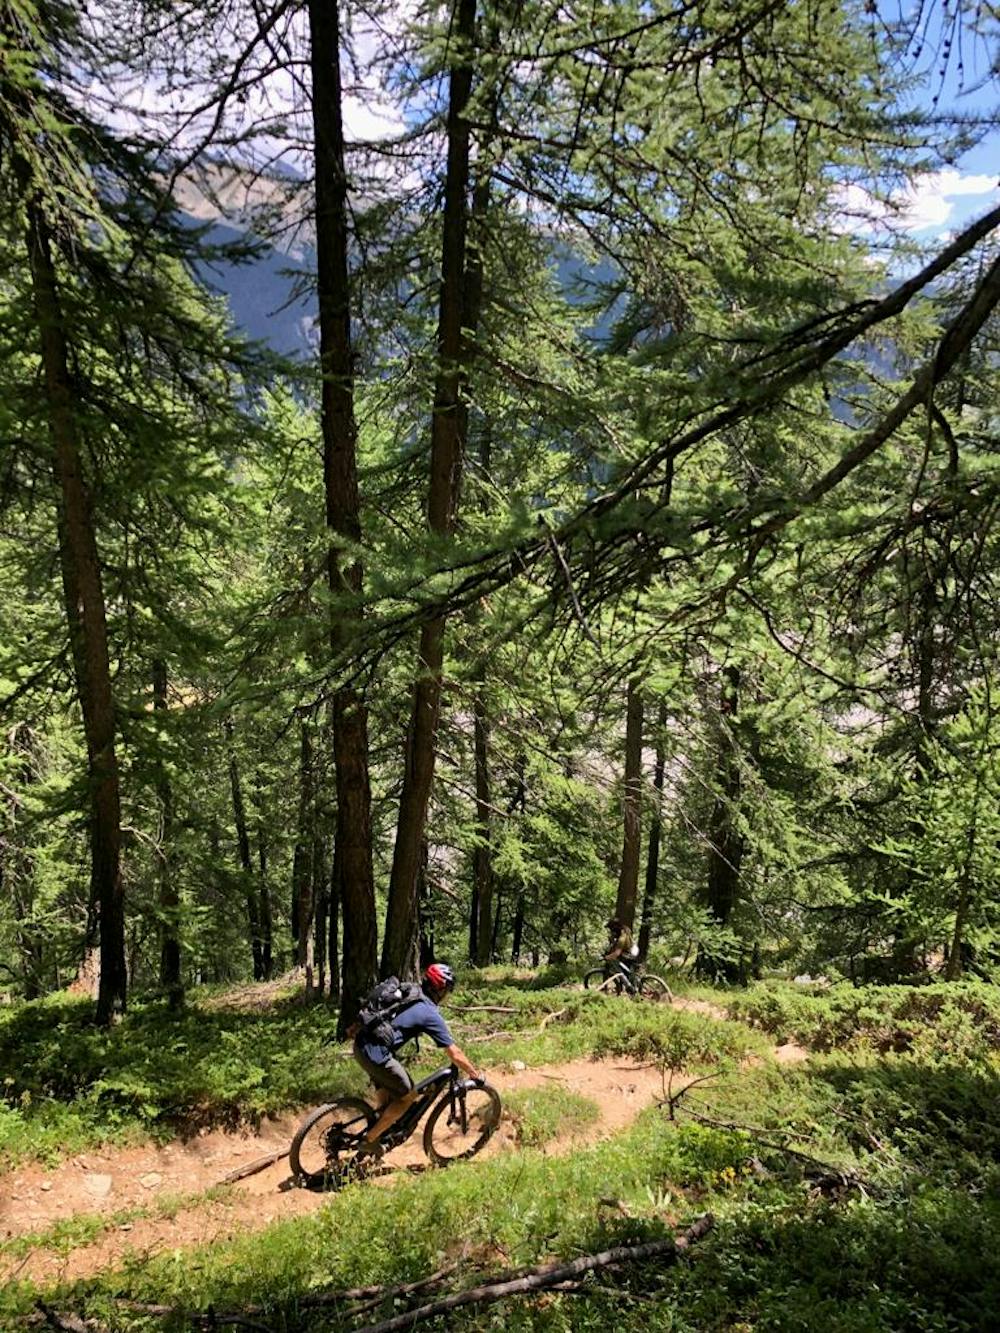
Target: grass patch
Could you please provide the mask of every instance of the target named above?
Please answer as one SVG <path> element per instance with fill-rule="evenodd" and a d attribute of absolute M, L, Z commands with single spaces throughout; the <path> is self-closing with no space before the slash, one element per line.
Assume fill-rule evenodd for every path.
<path fill-rule="evenodd" d="M 966 981 L 918 986 L 837 986 L 825 992 L 803 991 L 783 983 L 761 984 L 744 993 L 730 996 L 725 1004 L 730 1016 L 773 1034 L 777 1042 L 796 1040 L 820 1052 L 862 1046 L 878 1053 L 911 1053 L 927 1060 L 982 1059 L 1000 1052 L 1000 989 L 982 983 Z"/>
<path fill-rule="evenodd" d="M 118 1210 L 113 1213 L 80 1213 L 59 1220 L 48 1227 L 0 1241 L 0 1260 L 16 1260 L 36 1250 L 46 1250 L 62 1255 L 94 1242 L 102 1235 L 137 1221 L 149 1219 L 172 1219 L 182 1212 L 214 1202 L 231 1200 L 233 1194 L 227 1185 L 219 1185 L 200 1192 L 164 1194 L 151 1203 Z"/>
<path fill-rule="evenodd" d="M 175 1016 L 162 1003 L 134 1003 L 124 1021 L 107 1031 L 93 1026 L 91 1003 L 58 997 L 18 1007 L 0 1016 L 0 1069 L 8 1070 L 0 1088 L 0 1161 L 8 1165 L 30 1156 L 53 1161 L 103 1140 L 119 1142 L 151 1137 L 161 1139 L 202 1126 L 252 1123 L 290 1106 L 316 1102 L 347 1091 L 356 1084 L 353 1062 L 337 1058 L 328 1043 L 335 1034 L 336 1014 L 324 1006 L 284 1002 L 264 1011 L 240 1012 L 194 1004 Z"/>
<path fill-rule="evenodd" d="M 554 1086 L 520 1090 L 504 1095 L 504 1116 L 514 1124 L 517 1141 L 524 1147 L 540 1147 L 560 1137 L 569 1137 L 584 1130 L 600 1119 L 600 1108 L 594 1100 L 564 1088 Z"/>
<path fill-rule="evenodd" d="M 707 1198 L 713 1190 L 728 1190 L 743 1168 L 747 1152 L 744 1138 L 695 1126 L 671 1127 L 655 1112 L 644 1116 L 627 1134 L 559 1160 L 528 1152 L 398 1180 L 391 1189 L 378 1189 L 363 1181 L 349 1186 L 317 1213 L 273 1226 L 265 1232 L 184 1254 L 139 1258 L 122 1273 L 49 1293 L 62 1308 L 84 1309 L 110 1327 L 129 1327 L 141 1321 L 107 1300 L 110 1292 L 202 1309 L 210 1302 L 220 1309 L 258 1302 L 292 1321 L 297 1298 L 319 1286 L 351 1286 L 373 1282 L 414 1280 L 435 1268 L 444 1256 L 488 1251 L 494 1264 L 498 1250 L 515 1263 L 528 1263 L 547 1253 L 566 1255 L 612 1236 L 619 1239 L 665 1225 L 656 1214 L 668 1192 L 685 1212 L 693 1211 L 680 1192 L 689 1187 Z M 619 1216 L 607 1227 L 601 1216 L 600 1198 L 610 1195 L 628 1200 L 636 1216 L 625 1224 Z M 32 1290 L 12 1284 L 1 1299 L 10 1313 L 30 1308 Z"/>
<path fill-rule="evenodd" d="M 203 1126 L 234 1127 L 286 1109 L 366 1090 L 366 1078 L 349 1056 L 349 1047 L 333 1045 L 337 1013 L 324 1005 L 304 1005 L 298 998 L 282 999 L 269 1007 L 236 1009 L 193 998 L 184 1012 L 175 1016 L 161 1002 L 134 1003 L 124 1021 L 107 1031 L 94 1027 L 89 1002 L 56 997 L 0 1013 L 0 1068 L 11 1070 L 0 1086 L 0 1167 L 33 1157 L 52 1163 L 101 1142 L 160 1141 Z M 476 973 L 445 1012 L 458 1041 L 484 1069 L 510 1067 L 515 1059 L 532 1066 L 606 1054 L 641 1054 L 644 1036 L 654 1042 L 663 1031 L 701 1034 L 691 1044 L 707 1060 L 726 1051 L 766 1050 L 767 1043 L 740 1026 L 619 997 L 587 993 L 576 988 L 517 985 L 507 971 L 500 984 L 490 985 Z M 417 1053 L 409 1046 L 403 1058 L 419 1077 L 441 1065 L 441 1055 L 426 1041 Z"/>
<path fill-rule="evenodd" d="M 453 1312 L 448 1328 L 578 1330 L 618 1324 L 667 1331 L 836 1329 L 851 1333 L 897 1333 L 901 1330 L 991 1329 L 1000 1289 L 1000 1258 L 990 1240 L 1000 1220 L 997 1200 L 960 1194 L 930 1181 L 914 1196 L 859 1197 L 835 1207 L 814 1193 L 807 1171 L 776 1153 L 762 1152 L 752 1135 L 693 1124 L 671 1124 L 657 1111 L 648 1111 L 626 1133 L 561 1159 L 530 1152 L 400 1180 L 389 1190 L 359 1182 L 333 1196 L 319 1213 L 270 1227 L 266 1232 L 190 1252 L 137 1261 L 121 1273 L 46 1293 L 56 1308 L 80 1311 L 114 1331 L 142 1328 L 142 1316 L 113 1302 L 113 1293 L 203 1311 L 211 1304 L 220 1312 L 260 1303 L 262 1322 L 279 1333 L 322 1327 L 349 1327 L 334 1312 L 302 1310 L 301 1300 L 317 1289 L 416 1280 L 464 1252 L 468 1283 L 479 1272 L 653 1238 L 709 1209 L 718 1217 L 716 1232 L 679 1267 L 640 1266 L 594 1282 L 583 1295 L 516 1301 L 492 1310 Z M 809 1073 L 760 1067 L 711 1092 L 710 1110 L 757 1120 L 791 1118 L 802 1129 L 825 1116 L 836 1097 L 829 1081 Z M 37 1294 L 25 1284 L 0 1296 L 0 1310 L 28 1313 Z M 828 1146 L 850 1154 L 846 1122 L 832 1121 Z M 169 1333 L 191 1326 L 185 1315 L 160 1324 Z"/>

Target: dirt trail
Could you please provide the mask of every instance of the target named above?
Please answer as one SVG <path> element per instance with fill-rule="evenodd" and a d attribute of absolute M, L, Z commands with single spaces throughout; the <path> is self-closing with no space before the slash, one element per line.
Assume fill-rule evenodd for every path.
<path fill-rule="evenodd" d="M 29 1278 L 41 1283 L 82 1278 L 113 1266 L 262 1229 L 275 1221 L 318 1210 L 328 1196 L 294 1188 L 285 1158 L 249 1178 L 207 1196 L 230 1172 L 286 1147 L 307 1108 L 262 1122 L 258 1133 L 213 1131 L 165 1145 L 89 1151 L 69 1159 L 53 1172 L 32 1165 L 0 1177 L 0 1242 L 38 1232 L 78 1215 L 104 1216 L 109 1224 L 92 1241 L 34 1248 L 21 1257 L 0 1254 L 0 1281 Z M 555 1155 L 626 1129 L 642 1109 L 662 1095 L 662 1079 L 657 1069 L 619 1061 L 579 1060 L 509 1072 L 489 1071 L 501 1094 L 556 1083 L 598 1103 L 600 1118 L 584 1130 L 553 1141 L 545 1150 Z M 428 1169 L 418 1133 L 384 1160 L 389 1170 L 374 1183 L 390 1183 L 400 1171 Z M 482 1155 L 489 1156 L 517 1149 L 515 1128 L 506 1120 Z M 678 998 L 674 1007 L 726 1018 L 725 1011 L 711 1002 Z M 809 1052 L 789 1042 L 773 1052 L 778 1062 L 789 1063 L 808 1058 Z M 157 1215 L 110 1222 L 113 1216 L 135 1209 L 155 1209 Z"/>
<path fill-rule="evenodd" d="M 32 1233 L 79 1214 L 103 1214 L 109 1218 L 131 1208 L 156 1206 L 157 1200 L 208 1191 L 233 1170 L 285 1147 L 305 1111 L 263 1122 L 259 1134 L 216 1131 L 162 1147 L 91 1151 L 70 1159 L 52 1173 L 34 1165 L 0 1177 L 0 1241 Z M 220 1197 L 186 1199 L 173 1216 L 137 1217 L 102 1232 L 92 1243 L 77 1244 L 65 1252 L 39 1247 L 20 1257 L 0 1255 L 0 1281 L 26 1277 L 41 1282 L 81 1278 L 131 1258 L 140 1262 L 153 1255 L 262 1229 L 275 1221 L 322 1208 L 325 1195 L 293 1188 L 285 1159 L 226 1189 Z M 552 1084 L 562 1085 L 597 1102 L 601 1115 L 588 1129 L 551 1143 L 546 1150 L 555 1154 L 621 1131 L 663 1091 L 657 1070 L 620 1062 L 583 1060 L 489 1075 L 502 1093 Z M 426 1169 L 419 1133 L 384 1159 L 393 1172 L 377 1183 L 392 1179 L 396 1171 Z M 515 1131 L 505 1122 L 483 1154 L 489 1156 L 517 1148 Z"/>

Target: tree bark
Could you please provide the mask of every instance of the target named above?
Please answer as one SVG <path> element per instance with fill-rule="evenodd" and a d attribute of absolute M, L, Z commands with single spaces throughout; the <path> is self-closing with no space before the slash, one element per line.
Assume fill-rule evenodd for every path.
<path fill-rule="evenodd" d="M 490 950 L 488 960 L 499 957 L 499 945 L 502 917 L 501 911 L 503 902 L 502 886 L 496 893 L 493 914 L 492 926 L 490 936 Z"/>
<path fill-rule="evenodd" d="M 292 904 L 292 935 L 295 946 L 295 959 L 297 967 L 311 967 L 312 958 L 310 948 L 315 907 L 315 894 L 313 873 L 315 804 L 314 781 L 314 755 L 312 723 L 304 718 L 300 728 L 299 804 L 296 845 L 293 860 Z"/>
<path fill-rule="evenodd" d="M 362 536 L 357 468 L 351 332 L 347 196 L 341 90 L 339 7 L 337 0 L 308 0 L 314 141 L 320 361 L 322 374 L 321 427 L 323 441 L 326 524 L 331 537 L 328 558 L 328 582 L 334 604 L 330 632 L 331 655 L 335 660 L 361 619 L 362 566 L 357 551 Z M 343 914 L 343 969 L 339 1029 L 342 1037 L 376 976 L 376 914 L 373 865 L 367 709 L 363 697 L 346 685 L 335 692 L 333 703 L 334 755 L 337 790 L 336 854 L 341 858 L 340 898 Z"/>
<path fill-rule="evenodd" d="M 526 916 L 526 895 L 523 884 L 517 893 L 513 926 L 511 961 L 515 964 L 519 962 Z M 508 813 L 512 814 L 518 808 L 523 817 L 526 805 L 525 756 L 522 751 L 517 757 L 515 768 L 516 775 L 513 795 L 508 806 Z"/>
<path fill-rule="evenodd" d="M 181 950 L 179 934 L 179 897 L 174 873 L 173 840 L 173 792 L 163 760 L 158 757 L 155 766 L 155 784 L 160 807 L 161 825 L 160 832 L 159 899 L 161 940 L 160 983 L 167 995 L 170 1008 L 177 1009 L 183 1005 L 184 995 L 181 967 Z M 168 708 L 167 671 L 165 659 L 157 658 L 152 661 L 152 674 L 154 713 L 166 714 Z"/>
<path fill-rule="evenodd" d="M 632 678 L 628 682 L 623 803 L 623 846 L 615 915 L 622 923 L 630 928 L 634 925 L 638 890 L 641 835 L 643 701 L 640 679 Z"/>
<path fill-rule="evenodd" d="M 515 965 L 519 962 L 525 921 L 525 896 L 523 892 L 517 895 L 515 910 L 511 955 L 511 962 Z"/>
<path fill-rule="evenodd" d="M 341 974 L 339 958 L 339 916 L 343 894 L 342 877 L 343 873 L 339 837 L 335 837 L 333 860 L 331 871 L 329 891 L 328 954 L 330 975 L 328 992 L 331 1000 L 339 1000 L 340 992 Z"/>
<path fill-rule="evenodd" d="M 720 700 L 721 727 L 719 740 L 718 785 L 709 827 L 709 852 L 707 890 L 707 903 L 714 919 L 721 926 L 728 925 L 739 895 L 739 884 L 744 845 L 736 823 L 736 813 L 741 791 L 739 756 L 732 728 L 738 713 L 741 677 L 738 667 L 728 666 L 723 670 Z M 698 958 L 698 972 L 716 979 L 732 982 L 738 979 L 739 967 L 734 962 L 714 957 L 709 950 Z"/>
<path fill-rule="evenodd" d="M 259 878 L 258 916 L 260 944 L 260 963 L 261 979 L 266 981 L 271 979 L 273 971 L 273 920 L 268 875 L 268 847 L 266 821 L 264 815 L 262 775 L 258 769 L 254 782 L 253 797 L 256 813 L 256 824 Z"/>
<path fill-rule="evenodd" d="M 240 867 L 241 869 L 251 943 L 253 972 L 254 980 L 263 979 L 263 965 L 258 908 L 246 814 L 238 763 L 233 743 L 234 727 L 231 719 L 226 720 L 225 729 L 229 744 L 229 774 Z"/>
<path fill-rule="evenodd" d="M 42 940 L 35 918 L 35 864 L 33 855 L 19 844 L 16 825 L 19 802 L 15 793 L 10 793 L 10 837 L 0 840 L 0 848 L 4 853 L 0 866 L 0 897 L 8 891 L 15 923 L 15 938 L 25 1000 L 35 1000 L 41 995 L 44 958 Z M 32 787 L 39 778 L 34 737 L 29 724 L 17 724 L 12 728 L 9 738 L 12 755 L 20 757 L 22 764 L 18 773 L 19 786 Z"/>
<path fill-rule="evenodd" d="M 59 552 L 65 607 L 71 644 L 75 683 L 82 714 L 88 759 L 91 865 L 91 899 L 97 910 L 100 945 L 100 971 L 97 1000 L 97 1022 L 106 1025 L 125 1007 L 127 984 L 124 930 L 124 889 L 121 868 L 121 822 L 119 772 L 115 743 L 116 723 L 111 681 L 105 602 L 90 493 L 83 473 L 66 332 L 47 219 L 32 190 L 29 168 L 21 161 L 16 168 L 27 198 L 27 246 L 34 301 L 38 319 L 45 397 L 53 449 L 52 463 L 57 489 Z"/>
<path fill-rule="evenodd" d="M 330 882 L 328 877 L 318 881 L 315 927 L 315 945 L 316 989 L 319 996 L 324 995 L 327 979 L 328 935 L 328 917 L 330 905 Z"/>
<path fill-rule="evenodd" d="M 478 917 L 476 925 L 474 962 L 481 968 L 490 963 L 490 935 L 493 910 L 493 877 L 491 835 L 491 792 L 489 768 L 489 723 L 485 694 L 485 662 L 480 662 L 477 677 L 474 705 L 474 736 L 476 803 L 476 842 L 473 857 L 474 894 Z"/>
<path fill-rule="evenodd" d="M 429 847 L 426 837 L 422 841 L 417 886 L 418 910 L 418 945 L 417 968 L 421 972 L 434 961 L 436 956 L 434 915 L 431 907 L 428 875 L 429 855 Z"/>
<path fill-rule="evenodd" d="M 970 902 L 970 893 L 977 828 L 977 818 L 982 784 L 981 777 L 977 780 L 972 813 L 966 832 L 966 852 L 959 884 L 959 893 L 950 949 L 945 974 L 945 980 L 957 980 L 962 974 L 964 969 L 963 944 Z"/>
<path fill-rule="evenodd" d="M 456 0 L 452 38 L 454 56 L 450 72 L 447 129 L 448 145 L 443 224 L 442 275 L 438 328 L 438 365 L 432 423 L 430 478 L 427 514 L 428 528 L 437 537 L 451 536 L 455 526 L 467 423 L 463 389 L 467 348 L 463 333 L 470 142 L 470 126 L 464 115 L 472 87 L 472 54 L 475 32 L 476 0 Z M 422 629 L 404 755 L 404 774 L 390 884 L 381 966 L 382 975 L 413 976 L 416 961 L 417 885 L 421 849 L 433 776 L 443 667 L 445 617 L 431 619 Z"/>
<path fill-rule="evenodd" d="M 662 829 L 663 792 L 665 773 L 665 732 L 667 717 L 666 701 L 661 698 L 657 720 L 656 748 L 653 784 L 654 790 L 654 807 L 650 830 L 639 938 L 639 961 L 647 960 L 651 936 L 653 912 L 656 899 L 660 848 Z"/>

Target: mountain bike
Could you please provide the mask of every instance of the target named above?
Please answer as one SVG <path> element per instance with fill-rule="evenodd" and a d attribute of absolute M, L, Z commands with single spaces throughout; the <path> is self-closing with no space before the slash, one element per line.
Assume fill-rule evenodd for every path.
<path fill-rule="evenodd" d="M 415 1085 L 416 1098 L 380 1139 L 368 1145 L 362 1141 L 380 1114 L 363 1098 L 343 1097 L 312 1112 L 297 1130 L 288 1153 L 292 1174 L 298 1184 L 306 1188 L 329 1187 L 379 1161 L 385 1154 L 411 1137 L 427 1110 L 431 1110 L 423 1131 L 423 1149 L 433 1164 L 442 1167 L 473 1157 L 485 1146 L 499 1125 L 502 1107 L 498 1091 L 483 1080 L 460 1078 L 456 1066 L 445 1066 Z"/>
<path fill-rule="evenodd" d="M 594 968 L 584 973 L 583 984 L 585 989 L 601 990 L 606 993 L 620 995 L 625 994 L 638 999 L 671 1003 L 674 998 L 667 983 L 660 977 L 645 972 L 639 963 L 630 967 L 623 959 L 616 959 L 611 965 L 612 969 L 608 975 L 606 966 Z"/>

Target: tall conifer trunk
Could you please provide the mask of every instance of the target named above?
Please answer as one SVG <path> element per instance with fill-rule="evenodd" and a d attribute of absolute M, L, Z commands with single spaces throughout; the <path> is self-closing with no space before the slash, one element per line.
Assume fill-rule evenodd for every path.
<path fill-rule="evenodd" d="M 743 840 L 736 823 L 736 811 L 741 791 L 740 759 L 733 730 L 739 708 L 741 675 L 738 667 L 730 666 L 723 669 L 720 696 L 720 715 L 717 792 L 710 821 L 707 890 L 707 904 L 715 921 L 721 926 L 728 925 L 739 896 L 739 886 L 744 847 Z M 698 971 L 715 979 L 733 982 L 739 978 L 739 967 L 731 961 L 713 956 L 710 951 L 699 956 Z"/>
<path fill-rule="evenodd" d="M 511 953 L 511 962 L 515 965 L 519 962 L 525 919 L 525 894 L 521 892 L 517 895 L 513 927 L 513 933 Z"/>
<path fill-rule="evenodd" d="M 15 792 L 4 792 L 9 802 L 10 835 L 0 840 L 0 901 L 6 895 L 11 903 L 15 925 L 15 940 L 25 1000 L 33 1000 L 41 996 L 44 955 L 40 927 L 34 919 L 35 897 L 35 858 L 32 852 L 20 845 L 16 825 L 20 804 Z M 11 756 L 18 756 L 22 761 L 18 775 L 18 787 L 29 788 L 37 782 L 39 777 L 34 737 L 30 725 L 21 723 L 14 726 L 9 733 Z"/>
<path fill-rule="evenodd" d="M 338 537 L 358 546 L 361 536 L 352 366 L 347 199 L 340 66 L 339 5 L 336 0 L 308 0 L 311 55 L 312 107 L 315 150 L 316 231 L 321 368 L 322 372 L 321 427 L 323 442 L 326 521 L 331 537 L 327 578 L 332 595 L 344 603 L 335 610 L 330 631 L 331 655 L 338 656 L 345 637 L 361 618 L 362 566 L 356 557 L 347 565 Z M 334 757 L 337 789 L 336 856 L 342 869 L 339 881 L 343 926 L 342 994 L 339 1027 L 341 1036 L 357 1013 L 358 1002 L 375 981 L 377 948 L 372 843 L 367 709 L 363 697 L 349 686 L 337 690 L 333 702 Z"/>
<path fill-rule="evenodd" d="M 296 947 L 295 956 L 296 965 L 307 969 L 307 990 L 311 984 L 312 944 L 312 932 L 315 909 L 314 854 L 314 835 L 316 814 L 314 784 L 315 767 L 312 723 L 304 718 L 300 728 L 299 810 L 296 841 L 293 859 L 292 892 L 292 936 Z"/>
<path fill-rule="evenodd" d="M 640 960 L 645 961 L 648 956 L 651 934 L 653 913 L 656 897 L 660 847 L 662 832 L 662 794 L 664 785 L 666 752 L 665 745 L 665 731 L 667 716 L 666 700 L 661 698 L 657 720 L 656 747 L 653 785 L 655 797 L 649 840 L 638 946 Z"/>
<path fill-rule="evenodd" d="M 494 878 L 492 836 L 492 810 L 490 768 L 490 722 L 487 698 L 487 659 L 482 655 L 477 661 L 473 672 L 474 692 L 473 704 L 476 810 L 476 843 L 473 856 L 473 889 L 470 925 L 470 960 L 481 968 L 491 962 L 488 938 L 493 907 Z M 475 328 L 478 322 L 482 290 L 482 233 L 468 267 L 466 328 Z M 473 221 L 483 221 L 488 200 L 488 177 L 477 183 L 473 198 Z M 479 453 L 480 468 L 484 477 L 489 476 L 491 465 L 491 432 L 487 421 L 482 432 Z"/>
<path fill-rule="evenodd" d="M 329 995 L 331 1000 L 338 1001 L 340 994 L 339 929 L 340 906 L 343 897 L 342 878 L 341 844 L 339 839 L 335 837 L 329 888 L 328 948 L 329 972 Z"/>
<path fill-rule="evenodd" d="M 464 115 L 472 87 L 472 54 L 475 32 L 476 0 L 456 0 L 451 38 L 454 52 L 450 73 L 442 252 L 442 274 L 438 327 L 438 361 L 431 435 L 431 454 L 427 520 L 432 535 L 450 537 L 455 527 L 467 424 L 463 398 L 464 370 L 468 352 L 463 335 L 470 143 L 470 126 Z M 445 618 L 439 616 L 427 622 L 421 632 L 411 704 L 411 716 L 405 744 L 403 786 L 400 801 L 381 964 L 382 975 L 413 976 L 417 968 L 418 905 L 417 890 L 421 851 L 434 769 L 444 650 Z"/>
<path fill-rule="evenodd" d="M 637 900 L 641 834 L 641 807 L 643 700 L 640 679 L 632 678 L 628 682 L 627 699 L 624 788 L 623 793 L 623 846 L 615 913 L 616 917 L 630 928 L 634 925 Z"/>
<path fill-rule="evenodd" d="M 240 866 L 251 941 L 253 975 L 255 980 L 263 979 L 263 964 L 261 943 L 258 899 L 253 879 L 253 869 L 246 813 L 238 762 L 233 742 L 234 727 L 231 719 L 227 719 L 225 729 L 229 744 L 229 773 Z"/>
<path fill-rule="evenodd" d="M 268 850 L 267 831 L 263 803 L 263 780 L 259 769 L 254 782 L 253 797 L 256 813 L 257 848 L 260 885 L 257 914 L 260 942 L 260 971 L 262 980 L 271 980 L 273 968 L 273 927 L 272 910 L 268 877 Z"/>
<path fill-rule="evenodd" d="M 337 1003 L 340 999 L 340 900 L 344 897 L 340 882 L 341 878 L 340 859 L 340 841 L 336 836 L 333 840 L 333 864 L 329 873 L 327 937 L 327 956 L 329 960 L 329 998 Z"/>
<path fill-rule="evenodd" d="M 480 662 L 474 702 L 474 732 L 477 840 L 473 857 L 473 866 L 477 915 L 474 961 L 480 967 L 488 966 L 490 960 L 491 921 L 493 912 L 493 874 L 491 836 L 491 789 L 489 767 L 489 720 L 485 696 L 485 662 Z"/>
<path fill-rule="evenodd" d="M 109 1025 L 117 1011 L 125 1009 L 127 982 L 124 933 L 124 892 L 121 868 L 121 824 L 119 774 L 115 742 L 115 715 L 111 683 L 105 601 L 90 496 L 82 467 L 64 318 L 46 219 L 37 201 L 31 195 L 30 173 L 22 161 L 17 172 L 27 193 L 27 247 L 35 308 L 38 317 L 44 391 L 53 450 L 52 463 L 57 489 L 59 552 L 65 608 L 69 628 L 76 689 L 80 701 L 88 758 L 91 870 L 91 901 L 97 909 L 100 946 L 97 1021 Z"/>
<path fill-rule="evenodd" d="M 515 964 L 519 962 L 526 916 L 526 895 L 523 885 L 517 890 L 513 927 L 513 934 L 511 956 L 511 961 Z M 517 755 L 515 767 L 515 779 L 514 790 L 508 808 L 508 814 L 513 814 L 515 810 L 519 810 L 521 815 L 525 813 L 527 792 L 525 779 L 526 759 L 523 751 Z"/>
<path fill-rule="evenodd" d="M 158 759 L 156 765 L 155 782 L 161 815 L 159 900 L 161 939 L 160 983 L 167 994 L 170 1008 L 178 1008 L 183 1004 L 184 994 L 182 979 L 178 913 L 179 899 L 174 871 L 173 843 L 173 793 L 165 765 Z M 166 662 L 159 658 L 153 660 L 152 671 L 154 711 L 164 714 L 168 708 L 167 675 Z"/>

